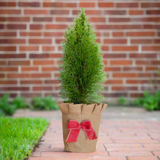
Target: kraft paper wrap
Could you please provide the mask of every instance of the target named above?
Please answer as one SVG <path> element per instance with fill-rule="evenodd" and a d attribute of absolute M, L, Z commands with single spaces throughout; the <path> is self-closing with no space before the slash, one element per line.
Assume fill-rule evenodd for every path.
<path fill-rule="evenodd" d="M 63 133 L 64 149 L 65 151 L 74 152 L 92 152 L 96 151 L 96 145 L 98 140 L 99 126 L 100 126 L 101 114 L 105 109 L 107 106 L 107 105 L 102 103 L 98 105 L 96 104 L 92 104 L 88 105 L 84 104 L 78 104 L 68 103 L 58 102 L 59 107 L 62 113 L 62 119 Z M 69 133 L 68 126 L 69 119 L 70 120 L 75 120 L 79 123 L 80 123 L 85 120 L 90 120 L 92 125 L 93 130 L 94 129 L 97 136 L 97 139 L 93 140 L 89 140 L 82 129 L 81 129 L 78 137 L 77 142 L 66 142 L 67 137 Z"/>

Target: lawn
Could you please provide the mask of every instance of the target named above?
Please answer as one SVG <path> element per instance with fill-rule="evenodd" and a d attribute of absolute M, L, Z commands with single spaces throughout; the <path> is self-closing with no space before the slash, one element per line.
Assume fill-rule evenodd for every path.
<path fill-rule="evenodd" d="M 38 118 L 16 118 L 0 117 L 0 160 L 22 160 L 26 157 L 30 155 L 34 146 L 37 144 L 39 139 L 43 134 L 47 127 L 49 123 L 46 119 Z"/>

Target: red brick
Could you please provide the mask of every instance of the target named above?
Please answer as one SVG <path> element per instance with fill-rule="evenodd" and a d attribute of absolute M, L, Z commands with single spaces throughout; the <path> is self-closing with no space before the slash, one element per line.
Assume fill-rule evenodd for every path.
<path fill-rule="evenodd" d="M 157 58 L 157 54 L 152 54 L 154 53 L 150 54 L 147 54 L 149 53 L 145 54 L 140 53 L 142 54 L 132 53 L 130 54 L 129 55 L 130 58 L 135 58 L 139 59 L 144 58 Z"/>
<path fill-rule="evenodd" d="M 4 53 L 6 54 L 0 54 L 0 58 L 6 59 L 7 58 L 12 58 L 16 59 L 21 58 L 26 58 L 26 54 L 8 54 Z"/>
<path fill-rule="evenodd" d="M 24 39 L 0 39 L 0 44 L 25 44 L 26 42 L 26 40 Z"/>
<path fill-rule="evenodd" d="M 124 33 L 122 32 L 112 32 L 112 36 L 115 37 L 120 37 L 124 36 Z"/>
<path fill-rule="evenodd" d="M 37 10 L 29 9 L 25 9 L 24 12 L 24 14 L 29 15 L 47 15 L 48 14 L 48 10 L 44 10 L 40 9 L 42 10 L 38 9 L 39 10 L 35 9 Z"/>
<path fill-rule="evenodd" d="M 125 22 L 130 22 L 132 20 L 129 18 L 124 18 L 121 17 L 117 18 L 109 18 L 109 22 L 122 22 L 120 23 Z"/>
<path fill-rule="evenodd" d="M 153 156 L 147 156 L 141 157 L 138 156 L 134 157 L 128 157 L 128 160 L 158 160 L 157 157 Z"/>
<path fill-rule="evenodd" d="M 51 37 L 63 37 L 64 36 L 64 32 L 44 32 L 44 36 Z M 63 17 L 62 16 L 62 18 L 63 18 Z"/>
<path fill-rule="evenodd" d="M 57 80 L 45 80 L 45 84 L 58 84 L 61 83 Z"/>
<path fill-rule="evenodd" d="M 129 10 L 129 15 L 143 15 L 144 11 L 142 10 Z"/>
<path fill-rule="evenodd" d="M 121 71 L 121 68 L 117 67 L 105 67 L 104 70 L 104 71 L 108 72 L 109 71 L 115 72 L 113 71 Z"/>
<path fill-rule="evenodd" d="M 19 9 L 1 9 L 0 12 L 0 14 L 21 14 L 21 10 Z"/>
<path fill-rule="evenodd" d="M 144 60 L 137 60 L 136 63 L 136 65 L 149 65 L 150 63 L 150 61 Z"/>
<path fill-rule="evenodd" d="M 48 57 L 53 58 L 61 58 L 63 55 L 59 53 L 60 54 L 50 54 L 50 56 Z"/>
<path fill-rule="evenodd" d="M 160 51 L 160 46 L 142 46 L 142 51 Z"/>
<path fill-rule="evenodd" d="M 0 85 L 17 85 L 17 81 L 15 80 L 1 80 L 0 83 Z"/>
<path fill-rule="evenodd" d="M 138 87 L 132 87 L 134 86 L 129 87 L 119 86 L 112 86 L 111 90 L 112 88 L 113 92 L 114 90 L 119 91 L 123 91 L 128 90 L 126 91 L 131 90 L 138 90 Z"/>
<path fill-rule="evenodd" d="M 142 29 L 143 27 L 143 26 L 138 24 L 136 25 L 96 25 L 96 29 L 108 29 L 112 30 L 125 29 Z M 152 26 L 151 28 L 153 28 Z"/>
<path fill-rule="evenodd" d="M 143 67 L 123 67 L 123 70 L 126 71 L 143 71 Z"/>
<path fill-rule="evenodd" d="M 53 20 L 53 18 L 51 17 L 33 17 L 33 21 L 36 22 L 52 22 Z"/>
<path fill-rule="evenodd" d="M 119 8 L 138 8 L 138 3 L 116 3 L 116 7 Z"/>
<path fill-rule="evenodd" d="M 63 42 L 63 39 L 55 39 L 55 43 L 60 44 Z"/>
<path fill-rule="evenodd" d="M 113 77 L 117 78 L 115 77 L 122 78 L 134 78 L 138 77 L 138 74 L 136 73 L 113 73 Z"/>
<path fill-rule="evenodd" d="M 153 71 L 158 70 L 158 67 L 154 67 L 150 66 L 152 67 L 146 67 L 145 70 L 148 71 Z"/>
<path fill-rule="evenodd" d="M 73 19 L 75 18 L 71 17 L 57 17 L 55 18 L 57 22 L 73 22 Z"/>
<path fill-rule="evenodd" d="M 0 2 L 0 7 L 15 7 L 16 6 L 16 2 Z"/>
<path fill-rule="evenodd" d="M 63 25 L 53 24 L 47 24 L 46 27 L 46 29 L 66 29 L 67 27 L 67 25 Z"/>
<path fill-rule="evenodd" d="M 104 14 L 107 15 L 126 15 L 126 10 L 108 10 L 104 11 Z"/>
<path fill-rule="evenodd" d="M 54 3 L 50 2 L 44 2 L 43 5 L 43 7 L 57 7 L 62 8 L 60 7 L 64 8 L 69 7 L 73 8 L 77 7 L 77 3 L 66 3 L 62 2 L 64 3 L 60 2 L 52 2 Z"/>
<path fill-rule="evenodd" d="M 37 58 L 35 59 L 39 58 L 37 59 L 41 58 L 39 59 L 44 58 L 42 59 L 47 58 L 49 58 L 49 54 L 43 53 L 45 54 L 31 54 L 30 53 L 29 58 L 35 58 L 33 59 Z"/>
<path fill-rule="evenodd" d="M 106 18 L 104 17 L 92 17 L 88 20 L 91 22 L 106 22 Z"/>
<path fill-rule="evenodd" d="M 51 78 L 51 73 L 33 73 L 35 74 L 31 74 L 31 78 Z"/>
<path fill-rule="evenodd" d="M 104 58 L 126 58 L 126 54 L 117 54 L 113 53 L 115 54 L 111 53 L 113 54 L 107 53 L 105 53 L 103 57 Z"/>
<path fill-rule="evenodd" d="M 111 2 L 105 3 L 107 2 L 99 2 L 98 5 L 98 7 L 107 8 L 113 7 L 113 3 Z"/>
<path fill-rule="evenodd" d="M 127 39 L 104 39 L 104 44 L 126 44 L 127 43 Z"/>
<path fill-rule="evenodd" d="M 13 37 L 17 36 L 17 33 L 15 32 L 11 32 L 7 31 L 9 32 L 0 32 L 0 36 L 3 37 Z"/>
<path fill-rule="evenodd" d="M 141 84 L 148 83 L 150 81 L 146 80 L 126 80 L 126 83 L 129 84 Z"/>
<path fill-rule="evenodd" d="M 53 46 L 42 46 L 42 51 L 54 51 L 55 49 L 55 47 Z"/>
<path fill-rule="evenodd" d="M 16 51 L 16 46 L 0 46 L 0 51 Z"/>
<path fill-rule="evenodd" d="M 0 29 L 4 29 L 4 24 L 0 24 Z"/>
<path fill-rule="evenodd" d="M 13 72 L 18 71 L 18 67 L 0 67 L 0 72 Z"/>
<path fill-rule="evenodd" d="M 1 90 L 6 91 L 29 91 L 29 87 L 2 87 Z"/>
<path fill-rule="evenodd" d="M 20 84 L 30 84 L 28 85 L 33 84 L 42 84 L 42 80 L 22 80 L 21 79 Z"/>
<path fill-rule="evenodd" d="M 40 3 L 38 2 L 19 2 L 18 5 L 20 7 L 40 7 Z"/>
<path fill-rule="evenodd" d="M 110 65 L 132 65 L 132 60 L 111 60 L 110 63 Z"/>
<path fill-rule="evenodd" d="M 21 51 L 39 51 L 39 46 L 20 46 L 19 49 Z"/>
<path fill-rule="evenodd" d="M 8 16 L 7 21 L 14 22 L 29 22 L 30 21 L 30 17 L 9 17 Z"/>
<path fill-rule="evenodd" d="M 39 91 L 52 90 L 52 87 L 50 86 L 37 86 L 32 88 L 34 92 L 35 91 Z"/>
<path fill-rule="evenodd" d="M 26 29 L 26 24 L 8 24 L 6 25 L 7 29 Z"/>
<path fill-rule="evenodd" d="M 160 60 L 153 60 L 155 61 L 151 61 L 151 65 L 160 65 Z"/>
<path fill-rule="evenodd" d="M 109 51 L 109 46 L 101 46 L 102 50 L 105 51 Z"/>
<path fill-rule="evenodd" d="M 33 37 L 37 36 L 35 37 L 39 36 L 37 37 L 42 36 L 42 33 L 40 32 L 20 32 L 20 36 L 30 36 L 28 37 L 32 36 L 30 37 L 35 36 Z"/>
<path fill-rule="evenodd" d="M 5 74 L 0 74 L 0 78 L 5 78 Z"/>
<path fill-rule="evenodd" d="M 8 65 L 19 65 L 17 66 L 22 65 L 30 65 L 30 61 L 26 60 L 24 61 L 8 61 Z"/>
<path fill-rule="evenodd" d="M 69 15 L 69 10 L 51 10 L 50 13 L 52 15 Z"/>
<path fill-rule="evenodd" d="M 6 65 L 6 61 L 0 61 L 0 65 Z"/>
<path fill-rule="evenodd" d="M 35 30 L 39 30 L 43 29 L 43 25 L 41 24 L 30 24 L 30 29 L 33 30 L 31 29 Z"/>
<path fill-rule="evenodd" d="M 138 51 L 138 46 L 112 46 L 112 51 Z"/>
<path fill-rule="evenodd" d="M 130 43 L 133 44 L 151 44 L 152 43 L 152 39 L 130 39 Z"/>
<path fill-rule="evenodd" d="M 155 7 L 159 8 L 160 7 L 160 3 L 155 3 L 151 2 L 153 3 L 141 3 L 141 7 L 144 8 L 155 8 Z"/>
<path fill-rule="evenodd" d="M 85 10 L 85 13 L 88 15 L 102 15 L 102 14 L 101 10 Z M 80 13 L 80 10 L 73 10 L 72 14 L 75 15 L 77 15 L 77 13 Z"/>
<path fill-rule="evenodd" d="M 24 72 L 37 71 L 39 71 L 39 68 L 37 67 L 23 67 L 22 66 L 21 71 Z"/>
<path fill-rule="evenodd" d="M 87 2 L 88 3 L 80 2 L 79 7 L 90 8 L 95 7 L 95 3 Z"/>
<path fill-rule="evenodd" d="M 44 72 L 48 72 L 57 71 L 59 69 L 55 67 L 43 67 L 42 70 Z"/>
<path fill-rule="evenodd" d="M 32 44 L 51 44 L 52 43 L 52 39 L 29 39 L 29 43 Z"/>
<path fill-rule="evenodd" d="M 153 15 L 159 15 L 160 14 L 160 10 L 148 10 L 147 9 L 146 14 Z"/>
<path fill-rule="evenodd" d="M 14 73 L 10 74 L 7 74 L 7 78 L 16 78 L 14 79 L 21 78 L 29 78 L 31 76 L 29 74 L 19 73 L 20 74 L 16 73 L 12 74 Z"/>
<path fill-rule="evenodd" d="M 33 60 L 33 65 L 53 65 L 54 63 L 54 61 L 52 60 L 35 60 L 34 62 Z"/>
<path fill-rule="evenodd" d="M 137 36 L 135 37 L 144 36 L 148 36 L 146 37 L 150 36 L 154 36 L 155 34 L 155 32 L 149 31 L 147 32 L 128 32 L 127 31 L 126 36 Z"/>

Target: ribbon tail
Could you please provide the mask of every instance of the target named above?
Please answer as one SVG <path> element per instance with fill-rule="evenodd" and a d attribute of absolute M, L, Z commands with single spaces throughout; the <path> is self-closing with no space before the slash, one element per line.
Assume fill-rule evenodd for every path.
<path fill-rule="evenodd" d="M 86 130 L 83 131 L 86 133 L 86 134 L 89 140 L 92 140 L 97 139 L 96 133 L 95 132 L 93 128 L 92 129 Z"/>
<path fill-rule="evenodd" d="M 76 129 L 70 129 L 68 136 L 66 140 L 66 142 L 77 142 L 78 137 L 80 132 L 80 128 Z"/>

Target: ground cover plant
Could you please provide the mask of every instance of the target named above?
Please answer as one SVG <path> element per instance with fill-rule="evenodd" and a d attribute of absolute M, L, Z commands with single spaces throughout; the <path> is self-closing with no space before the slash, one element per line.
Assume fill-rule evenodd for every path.
<path fill-rule="evenodd" d="M 45 119 L 39 118 L 14 118 L 4 117 L 0 117 L 0 160 L 22 160 L 31 154 L 31 153 L 33 146 L 37 144 L 39 139 L 42 135 L 44 131 L 45 131 L 47 127 L 49 122 Z"/>
<path fill-rule="evenodd" d="M 146 91 L 143 93 L 143 97 L 141 97 L 137 99 L 133 102 L 133 104 L 138 106 L 142 106 L 146 109 L 150 111 L 156 110 L 160 110 L 160 91 L 158 91 L 154 94 L 152 94 Z"/>
<path fill-rule="evenodd" d="M 30 107 L 31 109 L 36 110 L 54 110 L 59 109 L 59 108 L 57 104 L 52 98 L 53 97 L 48 96 L 46 97 L 36 97 L 34 98 Z"/>

